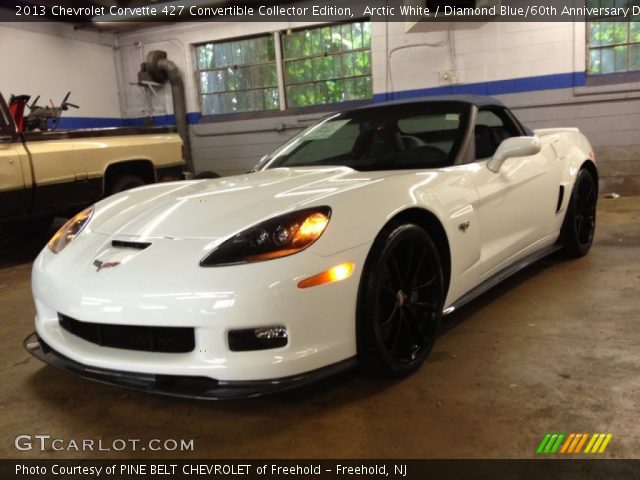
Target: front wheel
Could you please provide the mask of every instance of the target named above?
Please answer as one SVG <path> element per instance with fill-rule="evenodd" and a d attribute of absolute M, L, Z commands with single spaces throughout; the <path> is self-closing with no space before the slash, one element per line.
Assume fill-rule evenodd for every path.
<path fill-rule="evenodd" d="M 592 245 L 594 237 L 596 220 L 597 190 L 597 185 L 593 176 L 588 170 L 583 168 L 578 172 L 563 225 L 562 230 L 562 241 L 565 252 L 572 257 L 580 257 L 586 255 L 590 249 Z"/>
<path fill-rule="evenodd" d="M 418 225 L 407 223 L 387 226 L 378 236 L 368 256 L 363 273 L 359 292 L 356 323 L 358 356 L 364 370 L 373 375 L 387 377 L 398 377 L 406 375 L 418 369 L 428 356 L 434 343 L 440 322 L 444 298 L 442 265 L 437 249 L 428 233 Z"/>

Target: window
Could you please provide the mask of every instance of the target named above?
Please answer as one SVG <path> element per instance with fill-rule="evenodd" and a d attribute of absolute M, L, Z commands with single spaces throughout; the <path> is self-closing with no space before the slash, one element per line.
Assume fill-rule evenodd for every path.
<path fill-rule="evenodd" d="M 334 115 L 320 123 L 312 126 L 294 137 L 271 154 L 258 168 L 294 167 L 331 165 L 336 166 L 345 166 L 362 171 L 439 168 L 452 165 L 456 158 L 465 133 L 470 110 L 470 106 L 460 103 L 438 102 L 428 102 L 402 105 L 370 107 Z"/>
<path fill-rule="evenodd" d="M 279 103 L 278 79 L 273 35 L 265 35 L 260 37 L 203 44 L 196 47 L 201 106 L 201 110 L 204 115 L 271 110 L 278 110 Z"/>
<path fill-rule="evenodd" d="M 487 109 L 478 111 L 476 120 L 475 133 L 475 140 L 476 158 L 481 159 L 493 156 L 499 145 L 506 139 L 511 137 L 520 135 L 518 128 L 504 109 Z"/>
<path fill-rule="evenodd" d="M 640 16 L 627 21 L 623 18 L 609 17 L 590 17 L 588 23 L 588 45 L 587 74 L 601 74 L 640 71 Z M 607 0 L 588 0 L 589 7 L 607 7 L 620 6 L 621 1 Z"/>
<path fill-rule="evenodd" d="M 337 103 L 344 101 L 366 99 L 372 97 L 371 74 L 371 27 L 369 22 L 360 22 L 337 24 L 312 28 L 282 34 L 283 66 L 288 108 Z"/>

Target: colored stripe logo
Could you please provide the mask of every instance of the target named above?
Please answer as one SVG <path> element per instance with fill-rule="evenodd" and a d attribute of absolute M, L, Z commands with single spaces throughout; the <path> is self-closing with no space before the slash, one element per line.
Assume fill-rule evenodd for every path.
<path fill-rule="evenodd" d="M 536 453 L 539 454 L 578 454 L 582 453 L 589 454 L 603 454 L 613 436 L 613 433 L 596 433 L 592 434 L 586 433 L 571 433 L 567 435 L 563 433 L 546 433 L 538 447 Z"/>

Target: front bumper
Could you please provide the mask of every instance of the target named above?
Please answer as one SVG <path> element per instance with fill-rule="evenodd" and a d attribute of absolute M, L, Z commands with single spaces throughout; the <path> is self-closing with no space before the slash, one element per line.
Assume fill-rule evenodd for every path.
<path fill-rule="evenodd" d="M 34 332 L 24 340 L 24 346 L 27 351 L 40 360 L 59 369 L 83 378 L 102 383 L 150 393 L 187 398 L 213 400 L 249 398 L 275 393 L 299 387 L 319 380 L 349 369 L 357 364 L 356 358 L 348 359 L 335 364 L 302 374 L 274 379 L 251 381 L 221 381 L 206 377 L 167 375 L 160 375 L 112 370 L 89 366 L 75 361 L 54 350 Z"/>

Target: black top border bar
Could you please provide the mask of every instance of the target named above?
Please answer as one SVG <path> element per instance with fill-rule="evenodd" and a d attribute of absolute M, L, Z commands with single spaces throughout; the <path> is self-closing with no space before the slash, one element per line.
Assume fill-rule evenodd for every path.
<path fill-rule="evenodd" d="M 367 18 L 375 22 L 421 22 L 425 23 L 494 22 L 576 22 L 590 19 L 621 22 L 640 21 L 640 0 L 633 0 L 610 2 L 599 0 L 382 0 L 328 0 L 273 2 L 263 0 L 235 1 L 223 3 L 205 0 L 163 1 L 145 2 L 145 6 L 129 7 L 106 6 L 102 3 L 89 1 L 85 2 L 18 0 L 0 0 L 0 22 L 13 22 L 61 21 L 75 23 L 81 23 L 200 22 L 220 21 L 225 22 L 337 22 Z"/>

